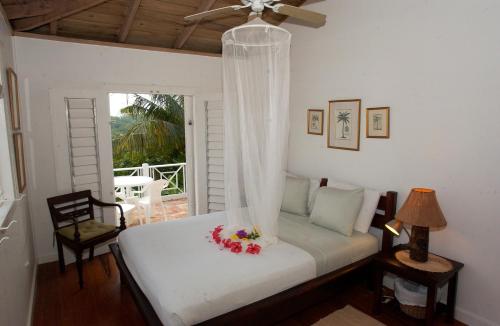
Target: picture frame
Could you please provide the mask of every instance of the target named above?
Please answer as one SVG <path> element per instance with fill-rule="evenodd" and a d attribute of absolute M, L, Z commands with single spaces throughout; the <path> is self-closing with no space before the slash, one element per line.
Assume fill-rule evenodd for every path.
<path fill-rule="evenodd" d="M 349 99 L 347 100 L 335 100 L 329 101 L 328 130 L 327 144 L 328 148 L 347 150 L 355 151 L 359 151 L 360 145 L 360 123 L 361 103 L 361 99 Z"/>
<path fill-rule="evenodd" d="M 7 68 L 7 81 L 8 87 L 9 105 L 10 109 L 12 130 L 16 131 L 20 130 L 21 126 L 20 121 L 20 112 L 19 97 L 18 82 L 17 75 L 12 68 Z"/>
<path fill-rule="evenodd" d="M 20 193 L 24 192 L 27 183 L 26 176 L 24 150 L 22 133 L 13 133 L 14 148 L 16 168 L 17 177 L 18 189 Z"/>
<path fill-rule="evenodd" d="M 372 108 L 366 108 L 366 138 L 383 138 L 387 139 L 390 138 L 390 107 L 376 107 Z"/>
<path fill-rule="evenodd" d="M 307 133 L 311 135 L 323 135 L 324 117 L 324 110 L 320 109 L 308 109 L 307 114 Z"/>

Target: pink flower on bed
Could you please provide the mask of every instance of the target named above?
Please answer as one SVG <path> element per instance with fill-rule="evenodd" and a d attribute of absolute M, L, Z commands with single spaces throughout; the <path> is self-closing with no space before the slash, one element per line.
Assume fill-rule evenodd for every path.
<path fill-rule="evenodd" d="M 242 250 L 242 246 L 240 242 L 232 242 L 231 245 L 231 252 L 236 253 L 240 253 Z"/>
<path fill-rule="evenodd" d="M 257 244 L 250 244 L 247 246 L 246 253 L 253 254 L 259 254 L 261 250 L 261 247 Z"/>

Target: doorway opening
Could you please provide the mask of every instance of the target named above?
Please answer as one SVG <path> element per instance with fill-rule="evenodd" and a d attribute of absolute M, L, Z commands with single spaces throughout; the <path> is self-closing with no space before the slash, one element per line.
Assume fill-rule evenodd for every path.
<path fill-rule="evenodd" d="M 189 213 L 188 182 L 186 174 L 188 170 L 187 166 L 185 120 L 185 97 L 181 95 L 162 94 L 118 93 L 109 93 L 109 99 L 113 157 L 114 197 L 117 202 L 121 204 L 124 211 L 127 226 L 135 226 L 143 224 L 174 220 L 187 217 Z"/>

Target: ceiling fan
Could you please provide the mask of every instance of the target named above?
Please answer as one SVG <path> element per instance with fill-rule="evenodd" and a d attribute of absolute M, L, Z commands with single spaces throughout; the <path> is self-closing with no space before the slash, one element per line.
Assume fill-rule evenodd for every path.
<path fill-rule="evenodd" d="M 281 0 L 241 0 L 242 5 L 234 5 L 202 12 L 188 16 L 184 18 L 186 22 L 195 22 L 205 18 L 218 16 L 229 15 L 239 10 L 247 8 L 251 9 L 250 17 L 255 16 L 261 16 L 263 12 L 266 8 L 270 9 L 279 14 L 289 16 L 303 21 L 314 27 L 322 27 L 326 22 L 326 15 L 289 5 L 280 3 Z"/>

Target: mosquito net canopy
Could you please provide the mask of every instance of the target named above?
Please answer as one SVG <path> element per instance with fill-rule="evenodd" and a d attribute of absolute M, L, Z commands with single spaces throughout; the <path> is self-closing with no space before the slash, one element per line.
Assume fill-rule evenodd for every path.
<path fill-rule="evenodd" d="M 224 176 L 226 206 L 229 228 L 254 227 L 260 232 L 263 245 L 275 243 L 277 239 L 277 223 L 284 189 L 289 129 L 289 55 L 291 36 L 289 32 L 281 28 L 268 24 L 258 17 L 250 22 L 227 31 L 222 37 L 223 49 L 224 131 Z"/>

